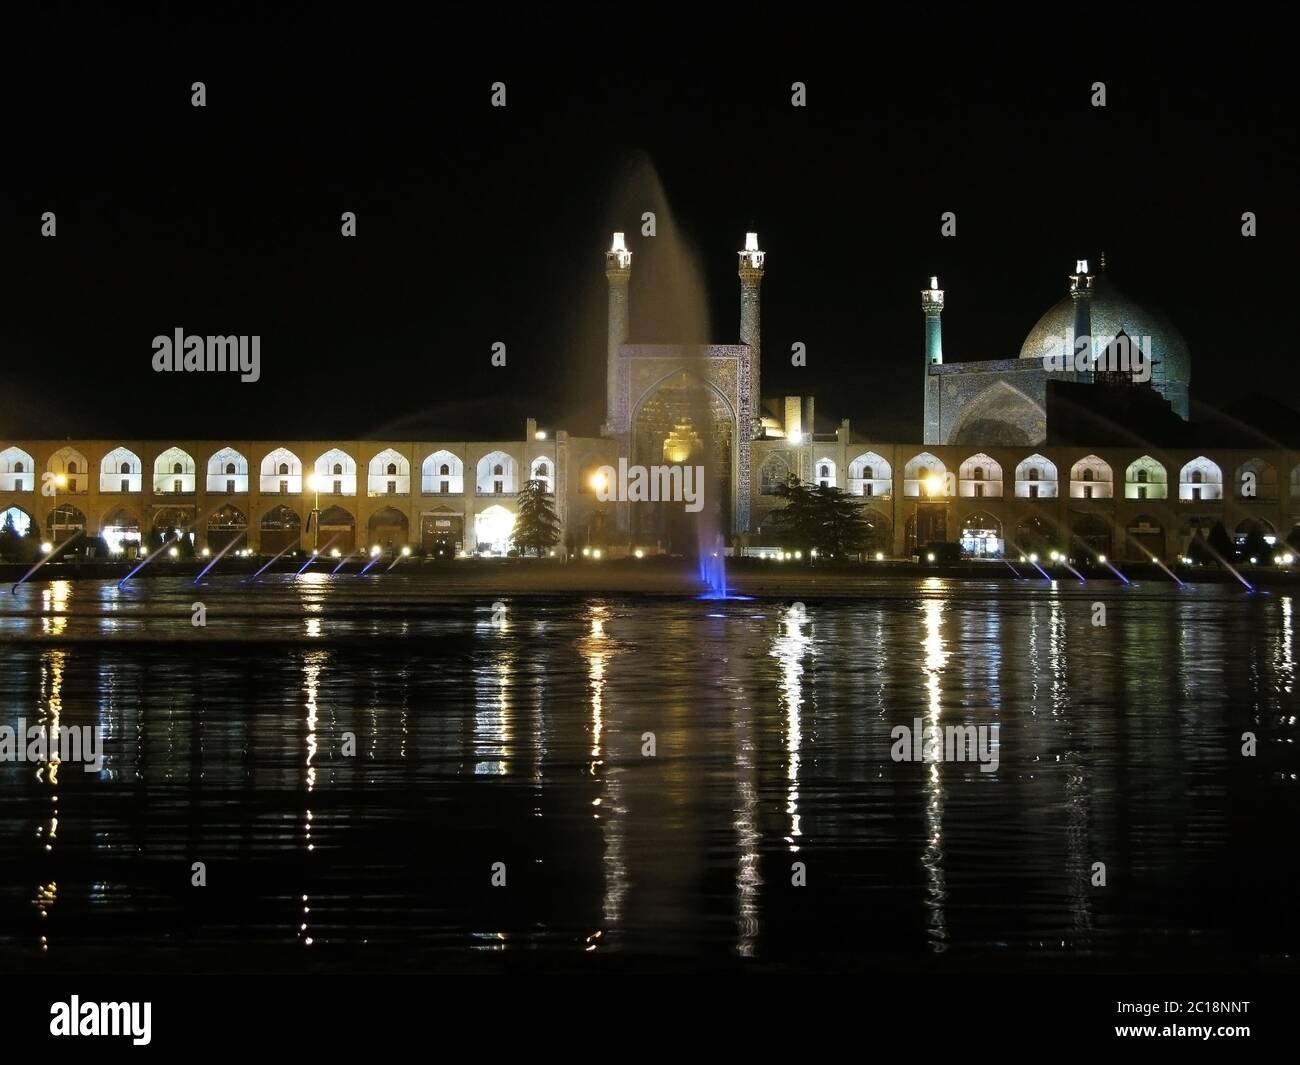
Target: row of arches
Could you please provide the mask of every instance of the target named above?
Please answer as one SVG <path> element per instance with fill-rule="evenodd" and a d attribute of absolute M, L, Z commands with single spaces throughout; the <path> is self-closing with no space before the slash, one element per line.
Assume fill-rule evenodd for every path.
<path fill-rule="evenodd" d="M 264 554 L 319 544 L 321 551 L 346 555 L 376 546 L 388 552 L 417 541 L 433 554 L 452 555 L 469 546 L 476 552 L 504 554 L 510 545 L 515 515 L 502 505 L 492 505 L 473 515 L 473 539 L 466 545 L 464 516 L 448 508 L 422 515 L 420 531 L 413 537 L 407 516 L 397 508 L 387 506 L 371 515 L 365 524 L 365 536 L 358 536 L 358 521 L 352 512 L 336 504 L 319 512 L 319 532 L 310 529 L 310 515 L 285 504 L 274 505 L 253 521 L 242 508 L 227 502 L 200 521 L 193 507 L 165 507 L 157 510 L 146 524 L 128 507 L 116 506 L 95 527 L 80 508 L 64 501 L 49 511 L 42 529 L 34 516 L 16 505 L 0 512 L 0 530 L 9 529 L 20 538 L 36 533 L 58 544 L 76 533 L 99 534 L 113 553 L 137 554 L 147 532 L 154 531 L 173 541 L 183 536 L 215 553 L 230 546 L 255 546 Z"/>
<path fill-rule="evenodd" d="M 1073 557 L 1091 560 L 1102 558 L 1140 562 L 1195 551 L 1194 544 L 1211 540 L 1212 523 L 1203 516 L 1187 518 L 1168 530 L 1161 518 L 1146 512 L 1119 522 L 1095 512 L 1073 512 L 1061 526 L 1043 514 L 1031 514 L 1017 521 L 1005 520 L 986 510 L 968 509 L 951 514 L 908 514 L 899 518 L 903 523 L 902 555 L 914 555 L 922 544 L 937 542 L 959 542 L 964 557 L 1017 560 L 1020 556 L 1048 560 L 1054 550 Z M 1265 558 L 1300 539 L 1300 524 L 1287 533 L 1261 518 L 1247 518 L 1226 531 L 1233 551 L 1245 561 L 1256 561 L 1247 545 L 1257 536 L 1258 555 Z M 894 555 L 893 528 L 890 517 L 868 505 L 861 511 L 867 527 L 862 550 L 869 557 L 877 553 Z M 780 547 L 780 533 L 773 529 L 763 542 Z M 759 523 L 760 538 L 765 532 L 766 515 Z"/>
<path fill-rule="evenodd" d="M 906 462 L 903 474 L 904 497 L 926 497 L 1001 498 L 1005 492 L 1002 465 L 985 453 L 974 454 L 961 463 L 954 477 L 938 457 L 925 451 Z M 836 461 L 824 455 L 813 463 L 814 484 L 842 488 L 853 496 L 887 497 L 894 491 L 892 465 L 880 454 L 868 451 L 850 461 L 843 485 L 839 479 Z M 1219 465 L 1201 455 L 1182 466 L 1175 482 L 1178 500 L 1218 500 L 1224 498 L 1224 477 Z M 1012 490 L 1019 498 L 1056 498 L 1060 490 L 1057 465 L 1042 454 L 1033 454 L 1016 465 Z M 1149 455 L 1135 460 L 1125 470 L 1121 488 L 1124 499 L 1168 499 L 1170 484 L 1165 466 Z M 1094 454 L 1078 460 L 1069 471 L 1068 491 L 1071 498 L 1112 498 L 1116 489 L 1112 466 Z M 1278 472 L 1270 463 L 1254 457 L 1237 467 L 1232 482 L 1236 499 L 1278 500 Z M 760 468 L 760 494 L 772 495 L 795 474 L 786 456 L 775 452 L 767 457 Z M 1291 495 L 1300 497 L 1300 464 L 1290 472 Z"/>
<path fill-rule="evenodd" d="M 277 448 L 265 456 L 257 466 L 257 489 L 264 494 L 297 494 L 314 489 L 325 495 L 354 496 L 358 493 L 358 465 L 353 457 L 338 447 L 328 450 L 306 466 L 289 448 Z M 189 452 L 173 446 L 156 457 L 151 475 L 153 494 L 190 494 L 195 493 L 199 467 Z M 142 491 L 146 472 L 140 457 L 126 447 L 118 447 L 105 454 L 98 463 L 98 484 L 100 493 L 138 493 Z M 370 496 L 411 494 L 411 464 L 405 456 L 390 447 L 374 456 L 366 466 L 366 491 Z M 211 455 L 206 464 L 206 492 L 242 495 L 250 490 L 250 464 L 246 456 L 228 446 Z M 420 468 L 420 485 L 422 494 L 463 494 L 466 468 L 461 458 L 449 450 L 439 450 L 425 457 Z M 513 494 L 519 490 L 518 463 L 507 452 L 496 450 L 477 460 L 474 483 L 477 494 Z M 29 492 L 38 490 L 40 479 L 32 456 L 20 448 L 12 446 L 0 452 L 0 492 Z M 91 464 L 76 448 L 64 447 L 49 458 L 46 472 L 62 477 L 60 494 L 86 492 L 92 473 Z M 554 492 L 554 467 L 552 459 L 539 455 L 528 464 L 528 479 L 543 482 L 546 492 Z"/>

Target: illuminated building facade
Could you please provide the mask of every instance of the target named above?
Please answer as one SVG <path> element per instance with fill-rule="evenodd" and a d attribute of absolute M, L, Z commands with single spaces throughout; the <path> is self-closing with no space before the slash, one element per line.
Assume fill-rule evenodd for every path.
<path fill-rule="evenodd" d="M 435 557 L 508 553 L 518 490 L 527 479 L 542 480 L 553 495 L 564 547 L 689 551 L 697 518 L 669 505 L 597 501 L 590 479 L 598 468 L 619 462 L 704 466 L 706 525 L 749 554 L 775 549 L 771 512 L 783 504 L 776 490 L 791 477 L 842 489 L 860 499 L 872 530 L 870 553 L 903 558 L 928 543 L 957 541 L 971 557 L 1013 557 L 1038 551 L 1085 552 L 1134 561 L 1177 556 L 1219 524 L 1238 540 L 1255 532 L 1278 551 L 1300 521 L 1299 441 L 1214 447 L 1191 441 L 1158 447 L 1132 440 L 1122 445 L 1053 441 L 1052 396 L 1082 387 L 1069 402 L 1077 409 L 1107 394 L 1096 374 L 1066 371 L 1056 384 L 1042 359 L 1057 345 L 1089 332 L 1105 343 L 1122 334 L 1149 338 L 1153 371 L 1140 396 L 1179 426 L 1187 420 L 1190 361 L 1182 336 L 1162 315 L 1139 308 L 1080 260 L 1068 296 L 1042 316 L 1014 360 L 944 364 L 941 321 L 946 296 L 936 277 L 922 293 L 925 414 L 922 441 L 903 444 L 855 434 L 847 420 L 830 432 L 817 432 L 811 397 L 784 397 L 760 403 L 761 287 L 766 255 L 750 232 L 739 255 L 739 344 L 639 345 L 628 339 L 632 254 L 619 233 L 604 256 L 608 284 L 607 411 L 602 437 L 577 437 L 528 424 L 523 438 L 511 441 L 0 441 L 0 510 L 54 543 L 82 530 L 128 551 L 151 529 L 192 529 L 195 545 L 217 550 L 235 538 L 257 553 L 295 549 L 347 553 L 408 546 Z"/>

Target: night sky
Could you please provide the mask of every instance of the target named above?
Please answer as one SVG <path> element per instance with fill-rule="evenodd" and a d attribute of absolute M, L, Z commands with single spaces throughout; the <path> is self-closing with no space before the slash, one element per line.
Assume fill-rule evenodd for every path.
<path fill-rule="evenodd" d="M 769 255 L 763 291 L 764 393 L 815 393 L 821 420 L 851 417 L 859 434 L 919 440 L 923 326 L 918 291 L 937 272 L 946 290 L 945 359 L 1011 358 L 1043 310 L 1064 295 L 1074 259 L 1104 252 L 1115 285 L 1172 316 L 1193 352 L 1193 399 L 1227 400 L 1258 391 L 1300 407 L 1290 309 L 1296 229 L 1292 63 L 1274 51 L 1290 39 L 1294 16 L 1253 18 L 1240 44 L 1223 21 L 1190 39 L 1161 23 L 1061 11 L 1026 28 L 934 18 L 873 24 L 810 38 L 777 21 L 757 35 L 707 33 L 669 17 L 634 28 L 582 19 L 527 28 L 502 15 L 502 34 L 404 22 L 262 23 L 230 40 L 203 27 L 62 18 L 42 32 L 17 30 L 7 72 L 0 238 L 5 248 L 0 437 L 519 437 L 524 417 L 594 435 L 604 414 L 605 251 L 611 229 L 626 229 L 633 254 L 633 340 L 675 337 L 644 288 L 667 264 L 638 232 L 642 184 L 628 175 L 656 172 L 681 235 L 700 258 L 714 340 L 737 341 L 736 251 L 752 227 Z M 152 337 L 180 327 L 192 333 L 262 335 L 262 380 L 152 372 Z M 957 212 L 957 238 L 939 237 L 941 211 Z M 40 237 L 40 214 L 57 212 L 58 237 Z M 339 235 L 344 210 L 358 213 L 358 238 Z M 490 84 L 506 82 L 508 107 L 490 108 Z M 1259 237 L 1239 235 L 1244 210 L 1257 212 Z M 1108 107 L 1089 106 L 1093 81 L 1107 83 Z M 807 368 L 789 367 L 792 342 L 807 344 Z M 207 83 L 207 108 L 190 106 L 192 81 Z M 790 106 L 794 80 L 807 83 L 808 107 Z M 491 344 L 507 343 L 507 368 L 490 366 Z"/>

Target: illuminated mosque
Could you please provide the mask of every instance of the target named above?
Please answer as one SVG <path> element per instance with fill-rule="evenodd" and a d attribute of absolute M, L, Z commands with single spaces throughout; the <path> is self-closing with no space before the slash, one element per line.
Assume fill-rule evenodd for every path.
<path fill-rule="evenodd" d="M 606 418 L 600 436 L 577 436 L 530 421 L 514 440 L 0 440 L 0 521 L 56 545 L 78 534 L 102 537 L 110 551 L 134 554 L 149 530 L 179 530 L 208 552 L 232 545 L 260 554 L 316 550 L 341 557 L 402 550 L 437 557 L 509 554 L 519 488 L 537 479 L 553 497 L 566 551 L 692 553 L 702 529 L 738 554 L 777 555 L 782 549 L 770 519 L 790 478 L 842 489 L 859 500 L 870 530 L 868 558 L 907 558 L 927 544 L 959 542 L 966 557 L 993 558 L 1056 550 L 1137 561 L 1177 557 L 1218 524 L 1239 540 L 1254 533 L 1279 551 L 1300 520 L 1300 443 L 1293 428 L 1269 431 L 1248 418 L 1201 424 L 1190 421 L 1191 358 L 1184 338 L 1167 318 L 1120 293 L 1104 270 L 1079 260 L 1061 300 L 1046 310 L 1013 358 L 944 363 L 942 339 L 943 290 L 937 277 L 920 294 L 923 331 L 917 359 L 924 392 L 924 425 L 914 441 L 886 441 L 844 419 L 831 427 L 818 421 L 811 396 L 762 397 L 761 292 L 767 257 L 753 232 L 736 255 L 740 296 L 737 337 L 731 342 L 700 345 L 641 344 L 629 335 L 634 256 L 619 232 L 604 255 L 608 302 Z M 600 500 L 595 485 L 599 469 L 624 463 L 702 465 L 707 478 L 703 513 L 686 515 L 680 506 Z M 1111 369 L 1049 369 L 1044 357 L 1089 335 L 1096 350 L 1134 341 L 1150 361 L 1148 380 Z"/>

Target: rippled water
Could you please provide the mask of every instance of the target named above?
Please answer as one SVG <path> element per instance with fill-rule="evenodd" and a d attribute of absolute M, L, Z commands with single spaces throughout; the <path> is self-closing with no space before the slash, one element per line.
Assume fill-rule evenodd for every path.
<path fill-rule="evenodd" d="M 604 956 L 625 965 L 954 966 L 1291 966 L 1300 940 L 1292 903 L 1297 850 L 1296 605 L 1288 594 L 1246 596 L 1230 589 L 890 580 L 853 599 L 789 602 L 629 598 L 440 598 L 422 577 L 307 577 L 245 586 L 217 581 L 198 594 L 183 580 L 24 586 L 0 603 L 0 687 L 3 724 L 101 725 L 106 736 L 102 772 L 73 765 L 0 763 L 0 964 L 7 968 L 203 969 L 583 967 Z M 891 728 L 917 720 L 999 726 L 997 768 L 891 761 Z M 1258 734 L 1258 756 L 1240 754 L 1245 730 Z M 192 601 L 205 601 L 207 627 L 192 625 Z M 205 862 L 207 886 L 191 886 L 193 862 Z M 1107 626 L 1092 625 L 1095 600 L 1107 602 Z M 1094 862 L 1106 863 L 1106 886 L 1092 885 Z M 506 886 L 491 885 L 495 862 L 505 863 Z M 792 886 L 794 863 L 803 863 L 806 887 Z"/>

